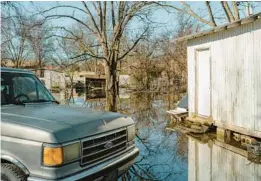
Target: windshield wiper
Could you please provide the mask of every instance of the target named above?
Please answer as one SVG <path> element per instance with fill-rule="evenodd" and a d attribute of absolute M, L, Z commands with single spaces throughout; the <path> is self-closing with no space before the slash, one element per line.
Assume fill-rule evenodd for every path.
<path fill-rule="evenodd" d="M 12 103 L 9 104 L 20 105 L 25 105 L 25 102 L 14 102 Z"/>
<path fill-rule="evenodd" d="M 59 102 L 55 100 L 51 100 L 41 99 L 37 99 L 39 100 L 34 100 L 26 102 L 24 103 L 39 103 L 46 102 L 55 103 L 59 104 Z"/>
<path fill-rule="evenodd" d="M 33 103 L 46 103 L 44 102 L 48 103 L 47 102 L 60 104 L 58 101 L 54 100 L 39 99 L 37 100 L 24 101 L 18 102 L 13 103 L 16 105 L 23 105 Z"/>

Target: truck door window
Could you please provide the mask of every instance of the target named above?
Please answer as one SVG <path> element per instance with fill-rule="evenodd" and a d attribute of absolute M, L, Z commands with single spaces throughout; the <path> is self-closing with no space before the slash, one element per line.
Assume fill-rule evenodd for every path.
<path fill-rule="evenodd" d="M 15 77 L 12 79 L 13 81 L 14 97 L 18 97 L 16 96 L 23 94 L 27 95 L 30 99 L 31 100 L 35 100 L 37 99 L 36 94 L 36 89 L 35 85 L 34 80 L 33 81 L 30 77 L 26 77 L 18 76 L 20 77 Z M 23 98 L 25 97 L 20 97 L 22 98 L 18 100 L 21 101 L 26 101 Z"/>
<path fill-rule="evenodd" d="M 31 74 L 2 72 L 1 75 L 1 104 L 14 104 L 25 103 L 46 102 L 50 102 L 54 101 L 54 99 L 48 91 L 35 75 Z"/>

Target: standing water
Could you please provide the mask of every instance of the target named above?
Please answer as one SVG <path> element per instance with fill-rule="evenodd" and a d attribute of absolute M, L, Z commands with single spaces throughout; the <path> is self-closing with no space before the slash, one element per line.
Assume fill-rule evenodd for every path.
<path fill-rule="evenodd" d="M 137 133 L 136 140 L 136 145 L 140 151 L 139 157 L 137 158 L 135 163 L 124 177 L 118 180 L 130 180 L 137 181 L 135 180 L 180 181 L 187 180 L 188 171 L 187 168 L 187 146 L 188 142 L 187 137 L 177 132 L 171 132 L 165 130 L 168 118 L 166 112 L 169 108 L 170 102 L 166 100 L 168 96 L 158 95 L 154 93 L 127 93 L 121 91 L 120 99 L 118 107 L 119 107 L 118 111 L 124 114 L 126 114 L 132 117 L 136 124 Z M 69 100 L 69 104 L 88 107 L 101 110 L 105 108 L 105 99 L 101 93 L 94 95 L 76 94 Z M 63 93 L 57 93 L 59 94 L 54 94 L 57 99 L 66 104 Z"/>
<path fill-rule="evenodd" d="M 136 138 L 136 146 L 140 149 L 140 154 L 133 166 L 129 169 L 128 173 L 118 180 L 121 181 L 141 181 L 145 180 L 154 181 L 211 181 L 232 181 L 242 181 L 261 180 L 261 161 L 258 159 L 258 163 L 250 161 L 247 159 L 248 154 L 245 148 L 240 148 L 221 142 L 211 135 L 211 139 L 205 139 L 206 135 L 185 135 L 175 131 L 167 131 L 169 127 L 168 121 L 171 119 L 166 115 L 166 111 L 173 108 L 177 100 L 169 95 L 161 95 L 154 93 L 127 93 L 126 91 L 121 93 L 118 107 L 118 111 L 132 117 L 136 124 L 137 133 Z M 55 97 L 62 102 L 77 106 L 84 106 L 101 110 L 105 109 L 105 100 L 104 95 L 100 92 L 96 94 L 75 94 L 69 101 L 65 101 L 63 93 L 56 94 Z"/>

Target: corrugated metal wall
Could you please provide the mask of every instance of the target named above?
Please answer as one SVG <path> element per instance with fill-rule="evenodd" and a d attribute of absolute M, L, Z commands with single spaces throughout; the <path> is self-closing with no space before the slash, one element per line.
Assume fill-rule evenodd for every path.
<path fill-rule="evenodd" d="M 195 56 L 197 49 L 206 48 L 210 48 L 211 60 L 211 84 L 212 98 L 211 102 L 212 108 L 212 116 L 213 120 L 236 126 L 245 128 L 248 130 L 252 130 L 261 131 L 261 19 L 258 19 L 252 23 L 243 25 L 223 31 L 196 38 L 188 41 L 188 84 L 189 106 L 190 115 L 195 112 L 195 62 L 196 58 Z"/>
<path fill-rule="evenodd" d="M 208 144 L 202 144 L 190 138 L 189 141 L 189 149 L 188 162 L 189 160 L 188 179 L 190 181 L 261 181 L 261 165 L 253 163 L 247 160 L 247 158 L 240 155 L 231 151 L 221 147 L 213 143 L 213 147 L 209 147 Z M 199 156 L 205 153 L 207 155 L 204 157 Z"/>

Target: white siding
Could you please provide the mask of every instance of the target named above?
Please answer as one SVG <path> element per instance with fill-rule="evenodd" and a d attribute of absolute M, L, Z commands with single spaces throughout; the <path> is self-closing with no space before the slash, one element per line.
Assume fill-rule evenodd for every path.
<path fill-rule="evenodd" d="M 52 88 L 52 86 L 59 86 L 61 90 L 62 89 L 64 90 L 66 88 L 65 81 L 65 74 L 63 73 L 51 70 L 45 70 L 44 73 L 44 77 L 39 79 L 43 80 L 45 83 L 45 85 L 48 90 L 51 90 Z"/>
<path fill-rule="evenodd" d="M 261 18 L 251 23 L 223 31 L 196 38 L 188 41 L 188 83 L 189 107 L 190 115 L 195 112 L 195 53 L 197 49 L 206 48 L 210 48 L 211 56 L 211 73 L 212 78 L 211 82 L 212 92 L 212 98 L 211 102 L 212 108 L 212 116 L 213 120 L 219 122 L 243 128 L 249 131 L 254 130 L 261 131 L 261 49 Z"/>
<path fill-rule="evenodd" d="M 261 130 L 261 92 L 260 94 L 261 86 L 261 22 L 260 22 L 261 20 L 259 20 L 259 23 L 257 22 L 253 24 L 254 36 L 254 62 L 256 62 L 256 64 L 254 67 L 254 73 L 256 76 L 255 83 L 254 81 L 256 91 L 254 97 L 255 97 L 254 102 L 255 105 L 257 105 L 257 107 L 254 107 L 254 116 L 256 121 L 255 124 L 255 130 Z"/>

